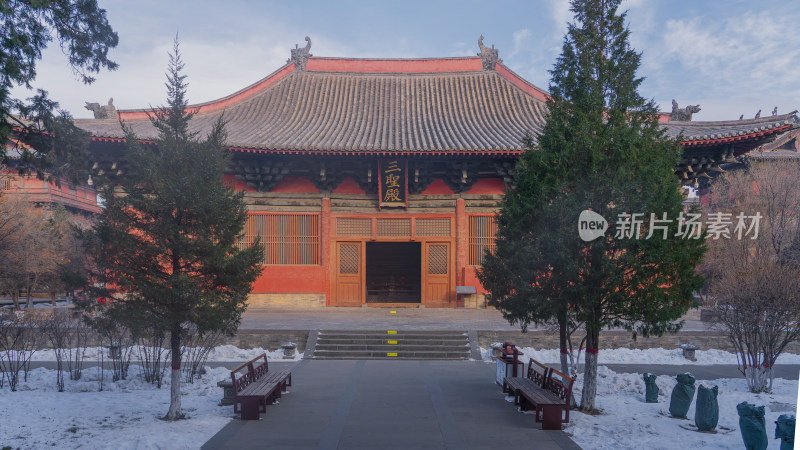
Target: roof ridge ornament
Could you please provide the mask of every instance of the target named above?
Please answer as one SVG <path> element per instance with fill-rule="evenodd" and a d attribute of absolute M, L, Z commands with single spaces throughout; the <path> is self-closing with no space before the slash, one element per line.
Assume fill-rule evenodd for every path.
<path fill-rule="evenodd" d="M 296 44 L 295 48 L 291 50 L 291 57 L 287 61 L 287 63 L 294 62 L 295 68 L 296 70 L 305 71 L 307 62 L 309 58 L 313 56 L 310 52 L 311 44 L 311 40 L 309 36 L 305 36 L 305 40 L 307 43 L 305 47 L 301 48 Z"/>
<path fill-rule="evenodd" d="M 480 53 L 476 54 L 481 57 L 482 65 L 484 70 L 494 70 L 496 63 L 503 61 L 499 58 L 498 49 L 494 49 L 494 45 L 490 48 L 486 47 L 483 43 L 484 36 L 481 34 L 478 40 L 478 45 L 480 49 Z"/>
<path fill-rule="evenodd" d="M 109 98 L 107 105 L 102 106 L 98 103 L 94 102 L 93 103 L 85 102 L 85 108 L 93 112 L 95 119 L 106 119 L 114 117 L 117 117 L 117 111 L 113 103 L 113 98 Z"/>
<path fill-rule="evenodd" d="M 699 105 L 688 105 L 683 108 L 678 108 L 678 104 L 673 98 L 672 103 L 672 110 L 670 116 L 670 121 L 692 121 L 692 114 L 702 111 Z"/>

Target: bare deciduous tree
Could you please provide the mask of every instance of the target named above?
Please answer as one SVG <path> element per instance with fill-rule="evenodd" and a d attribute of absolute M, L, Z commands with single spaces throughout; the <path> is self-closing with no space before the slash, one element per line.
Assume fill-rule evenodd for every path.
<path fill-rule="evenodd" d="M 795 251 L 800 245 L 800 192 L 796 187 L 800 176 L 800 163 L 783 161 L 779 163 L 771 162 L 752 162 L 746 170 L 725 174 L 712 188 L 712 208 L 715 213 L 730 214 L 731 238 L 708 239 L 710 249 L 702 267 L 709 279 L 709 291 L 722 325 L 726 328 L 739 358 L 740 369 L 745 376 L 751 392 L 768 392 L 772 386 L 772 367 L 787 345 L 800 337 L 800 259 Z M 738 231 L 740 213 L 747 217 L 760 216 L 756 238 L 754 228 L 749 235 Z M 746 222 L 748 229 L 753 221 Z"/>
<path fill-rule="evenodd" d="M 224 332 L 218 330 L 202 332 L 195 326 L 188 324 L 184 337 L 182 352 L 182 360 L 186 362 L 183 368 L 185 381 L 192 384 L 196 375 L 202 375 L 203 365 L 207 361 L 210 351 L 223 342 L 225 336 Z"/>
<path fill-rule="evenodd" d="M 20 373 L 24 371 L 24 378 L 27 379 L 31 358 L 40 345 L 41 331 L 39 325 L 41 321 L 38 312 L 29 311 L 0 312 L 0 366 L 11 390 L 16 391 Z"/>
<path fill-rule="evenodd" d="M 0 268 L 0 279 L 6 291 L 10 291 L 16 310 L 20 307 L 18 295 L 20 288 L 25 292 L 26 307 L 31 307 L 33 294 L 38 289 L 47 287 L 45 281 L 57 278 L 61 265 L 67 262 L 66 253 L 65 236 L 53 220 L 51 212 L 37 207 L 24 200 L 4 196 L 0 201 L 0 257 L 5 263 Z"/>

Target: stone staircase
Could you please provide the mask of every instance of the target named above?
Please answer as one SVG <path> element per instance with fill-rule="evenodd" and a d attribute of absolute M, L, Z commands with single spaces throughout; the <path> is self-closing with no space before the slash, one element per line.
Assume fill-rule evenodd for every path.
<path fill-rule="evenodd" d="M 313 349 L 308 349 L 312 359 L 414 359 L 461 360 L 469 359 L 471 354 L 470 340 L 467 332 L 451 331 L 360 331 L 316 331 L 316 337 L 309 336 Z"/>

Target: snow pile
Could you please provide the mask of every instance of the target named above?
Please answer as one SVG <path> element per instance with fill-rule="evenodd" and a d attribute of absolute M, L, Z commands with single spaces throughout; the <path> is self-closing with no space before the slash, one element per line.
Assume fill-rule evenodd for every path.
<path fill-rule="evenodd" d="M 262 349 L 264 348 L 241 349 L 232 345 L 222 345 L 216 347 L 210 351 L 207 361 L 233 361 L 244 362 L 266 353 L 269 361 L 283 361 L 284 350 L 280 349 L 273 351 Z M 103 352 L 103 358 L 108 359 L 108 350 L 104 347 L 89 347 L 84 350 L 84 358 L 86 364 L 92 363 L 99 360 L 100 353 Z M 43 349 L 35 352 L 32 357 L 32 361 L 56 361 L 54 349 Z M 138 351 L 135 346 L 131 350 L 132 359 L 135 363 Z M 294 360 L 298 360 L 302 358 L 302 352 L 295 352 Z"/>
<path fill-rule="evenodd" d="M 738 364 L 736 354 L 720 350 L 699 350 L 695 351 L 696 361 L 684 359 L 681 348 L 673 349 L 656 348 L 648 349 L 638 349 L 618 348 L 616 349 L 599 349 L 598 358 L 598 364 L 655 364 L 678 365 L 703 365 Z M 545 364 L 560 363 L 559 349 L 542 349 L 538 350 L 530 347 L 518 348 L 524 354 L 519 359 L 526 363 L 532 358 Z M 776 364 L 800 364 L 800 354 L 782 353 L 777 359 Z M 490 361 L 492 353 L 490 349 L 481 348 L 483 360 Z M 584 353 L 581 353 L 581 363 L 583 363 Z"/>
<path fill-rule="evenodd" d="M 208 361 L 246 361 L 262 355 L 266 353 L 269 361 L 282 361 L 284 354 L 283 349 L 272 351 L 266 350 L 260 347 L 249 349 L 242 349 L 232 345 L 222 345 L 214 348 L 209 354 Z M 293 360 L 300 360 L 303 353 L 296 350 Z"/>
<path fill-rule="evenodd" d="M 0 445 L 27 448 L 150 449 L 168 448 L 173 449 L 199 448 L 233 418 L 232 406 L 217 406 L 222 396 L 222 389 L 216 385 L 217 381 L 229 378 L 230 370 L 223 368 L 208 369 L 206 373 L 192 384 L 182 383 L 182 409 L 189 419 L 175 422 L 169 422 L 158 419 L 166 414 L 169 404 L 169 375 L 165 376 L 161 390 L 141 379 L 139 366 L 132 365 L 127 379 L 111 383 L 109 370 L 105 371 L 104 391 L 99 392 L 99 371 L 95 368 L 85 369 L 83 379 L 76 381 L 66 380 L 66 392 L 57 392 L 55 388 L 56 371 L 42 368 L 34 369 L 29 373 L 28 382 L 20 381 L 17 392 L 10 392 L 7 385 L 0 391 L 0 437 Z"/>
<path fill-rule="evenodd" d="M 668 412 L 670 395 L 676 381 L 674 377 L 660 376 L 656 380 L 659 388 L 659 404 L 645 404 L 645 384 L 640 374 L 616 373 L 602 366 L 598 370 L 598 386 L 596 407 L 603 412 L 598 415 L 589 415 L 574 411 L 570 411 L 570 423 L 565 430 L 577 444 L 584 448 L 601 449 L 641 448 L 656 449 L 686 449 L 693 448 L 716 449 L 743 448 L 735 405 L 744 401 L 760 406 L 766 406 L 766 430 L 770 441 L 769 448 L 779 448 L 781 441 L 773 439 L 776 419 L 782 414 L 795 414 L 798 391 L 798 380 L 775 379 L 772 394 L 752 394 L 747 389 L 745 379 L 724 379 L 698 382 L 710 388 L 717 384 L 720 390 L 718 398 L 720 418 L 716 434 L 703 433 L 683 428 L 694 424 L 696 394 L 688 414 L 689 420 L 671 419 Z M 580 378 L 575 384 L 573 391 L 579 403 L 582 384 Z"/>

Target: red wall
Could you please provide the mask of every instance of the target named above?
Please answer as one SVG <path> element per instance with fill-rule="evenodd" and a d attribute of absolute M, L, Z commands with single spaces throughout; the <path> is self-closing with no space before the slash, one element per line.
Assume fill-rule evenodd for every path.
<path fill-rule="evenodd" d="M 264 266 L 262 273 L 253 285 L 253 293 L 325 293 L 324 278 L 324 266 Z"/>
<path fill-rule="evenodd" d="M 471 188 L 465 193 L 472 194 L 504 194 L 504 184 L 502 178 L 478 178 Z M 444 180 L 438 178 L 433 180 L 430 184 L 420 195 L 450 195 L 454 193 Z"/>
<path fill-rule="evenodd" d="M 504 194 L 504 184 L 502 178 L 479 178 L 470 189 L 467 193 L 472 194 Z"/>
<path fill-rule="evenodd" d="M 290 175 L 283 178 L 270 192 L 302 193 L 318 193 L 319 191 L 317 188 L 307 177 Z"/>
<path fill-rule="evenodd" d="M 467 266 L 463 268 L 463 281 L 465 286 L 475 286 L 478 294 L 485 294 L 488 292 L 481 284 L 476 275 L 476 271 L 477 267 L 473 266 Z"/>
<path fill-rule="evenodd" d="M 430 195 L 449 194 L 453 194 L 453 192 L 447 184 L 441 179 L 436 178 L 430 184 L 420 195 Z"/>
<path fill-rule="evenodd" d="M 222 180 L 230 184 L 234 190 L 241 191 L 254 192 L 258 190 L 248 186 L 247 186 L 246 182 L 237 178 L 231 174 L 224 174 Z"/>
<path fill-rule="evenodd" d="M 331 192 L 341 194 L 366 194 L 352 177 L 347 177 Z"/>

